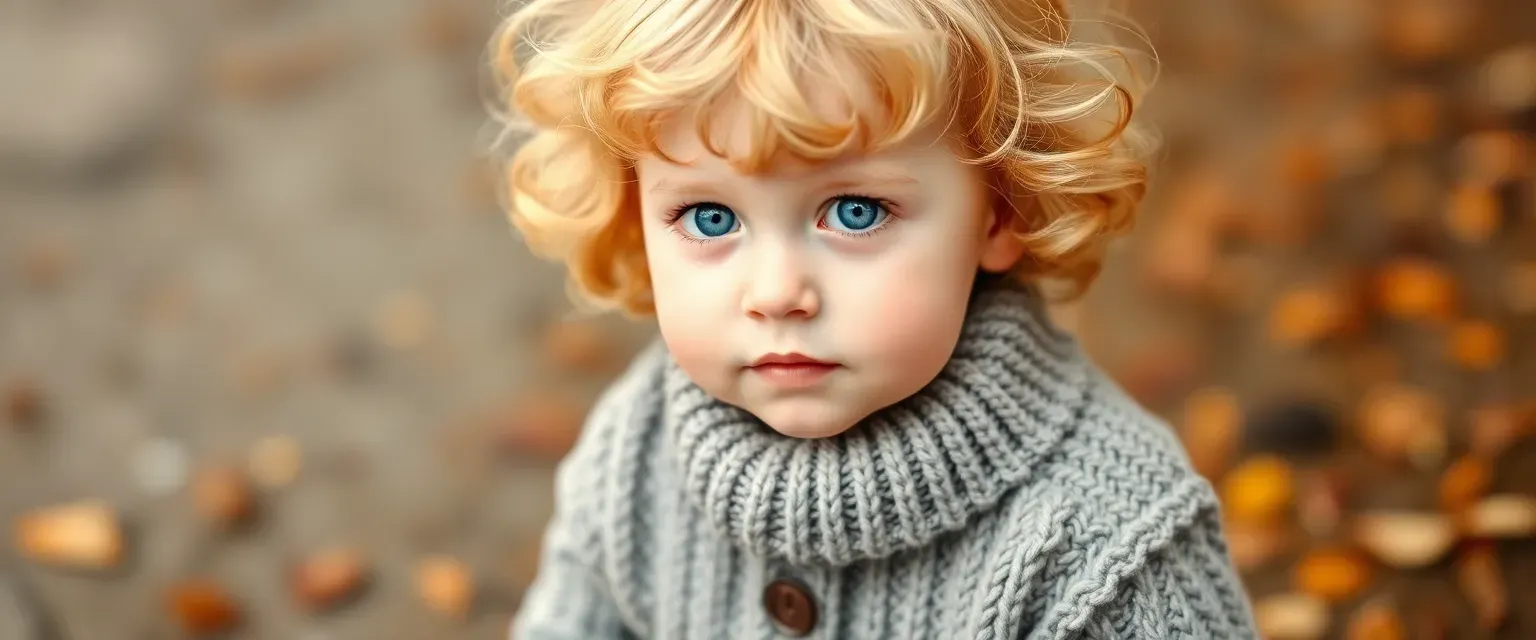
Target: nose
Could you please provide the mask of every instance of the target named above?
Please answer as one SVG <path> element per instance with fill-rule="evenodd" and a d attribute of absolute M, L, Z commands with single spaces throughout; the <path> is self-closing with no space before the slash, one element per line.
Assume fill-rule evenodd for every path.
<path fill-rule="evenodd" d="M 743 310 L 748 317 L 756 320 L 797 318 L 804 319 L 814 318 L 819 312 L 820 297 L 810 272 L 794 252 L 786 250 L 773 250 L 755 263 L 748 276 L 742 302 Z"/>

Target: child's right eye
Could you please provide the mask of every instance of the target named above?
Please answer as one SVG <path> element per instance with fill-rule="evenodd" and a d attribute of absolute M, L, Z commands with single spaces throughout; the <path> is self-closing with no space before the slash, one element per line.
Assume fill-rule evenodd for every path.
<path fill-rule="evenodd" d="M 712 239 L 726 235 L 738 229 L 740 225 L 736 214 L 727 207 L 714 203 L 700 203 L 683 209 L 677 221 L 685 235 L 700 240 Z"/>

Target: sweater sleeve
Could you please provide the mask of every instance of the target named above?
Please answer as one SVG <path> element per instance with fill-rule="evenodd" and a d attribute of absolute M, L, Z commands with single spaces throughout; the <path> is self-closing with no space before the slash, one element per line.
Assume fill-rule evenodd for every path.
<path fill-rule="evenodd" d="M 596 517 L 602 510 L 603 461 L 621 420 L 615 407 L 619 394 L 611 391 L 592 410 L 572 451 L 562 460 L 555 473 L 555 512 L 544 532 L 538 574 L 523 594 L 522 603 L 512 623 L 510 640 L 606 639 L 626 637 L 625 626 L 600 569 L 602 541 Z"/>
<path fill-rule="evenodd" d="M 1165 546 L 1150 556 L 1142 567 L 1126 578 L 1117 596 L 1088 621 L 1083 636 L 1096 640 L 1153 639 L 1258 638 L 1252 612 L 1241 582 L 1234 569 L 1221 533 L 1217 512 L 1213 509 L 1204 512 Z"/>

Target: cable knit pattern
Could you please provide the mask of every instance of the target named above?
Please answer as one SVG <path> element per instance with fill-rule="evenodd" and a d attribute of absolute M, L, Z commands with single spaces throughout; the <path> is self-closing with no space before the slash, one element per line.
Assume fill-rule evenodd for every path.
<path fill-rule="evenodd" d="M 979 282 L 956 352 L 936 380 L 912 397 L 885 409 L 840 436 L 812 441 L 782 437 L 742 410 L 717 401 L 690 382 L 658 342 L 598 402 L 575 448 L 557 473 L 557 510 L 546 534 L 543 564 L 513 625 L 513 638 L 787 638 L 763 603 L 764 587 L 777 578 L 793 578 L 806 585 L 819 615 L 809 638 L 1254 638 L 1250 607 L 1229 561 L 1211 486 L 1193 472 L 1166 426 L 1134 403 L 1085 358 L 1074 340 L 1050 324 L 1034 291 L 1005 281 Z"/>

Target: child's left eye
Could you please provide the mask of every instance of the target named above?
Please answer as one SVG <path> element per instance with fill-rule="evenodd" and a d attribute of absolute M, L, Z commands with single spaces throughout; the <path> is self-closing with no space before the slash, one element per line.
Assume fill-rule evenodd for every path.
<path fill-rule="evenodd" d="M 819 225 L 840 233 L 855 235 L 869 233 L 880 227 L 890 215 L 886 207 L 876 199 L 858 196 L 841 196 L 830 201 Z"/>

